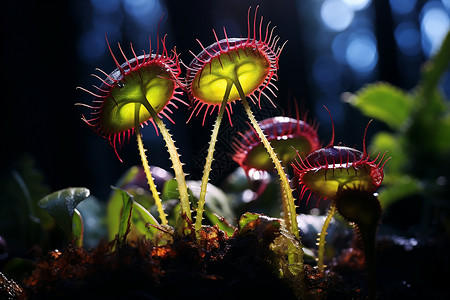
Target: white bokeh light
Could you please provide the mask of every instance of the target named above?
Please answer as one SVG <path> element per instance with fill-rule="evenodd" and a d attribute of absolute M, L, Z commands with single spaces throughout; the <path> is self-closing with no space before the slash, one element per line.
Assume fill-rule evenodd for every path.
<path fill-rule="evenodd" d="M 374 68 L 378 60 L 378 57 L 375 39 L 369 34 L 352 34 L 349 39 L 346 51 L 346 58 L 348 63 L 352 69 L 358 72 L 362 73 L 366 73 L 371 72 Z"/>
<path fill-rule="evenodd" d="M 349 7 L 356 11 L 361 10 L 366 8 L 370 5 L 371 1 L 372 0 L 343 0 Z"/>
<path fill-rule="evenodd" d="M 424 51 L 427 56 L 434 54 L 441 45 L 443 40 L 450 29 L 450 19 L 449 15 L 442 4 L 436 1 L 433 1 L 426 4 L 423 8 L 421 12 L 421 24 L 422 40 L 422 44 Z"/>
<path fill-rule="evenodd" d="M 320 11 L 320 15 L 325 25 L 330 29 L 334 31 L 341 31 L 347 28 L 351 23 L 354 17 L 354 13 L 352 9 L 345 3 L 339 0 L 327 0 L 322 3 Z"/>

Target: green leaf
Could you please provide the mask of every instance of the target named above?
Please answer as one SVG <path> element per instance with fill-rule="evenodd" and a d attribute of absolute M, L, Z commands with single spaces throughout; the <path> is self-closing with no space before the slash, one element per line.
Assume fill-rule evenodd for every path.
<path fill-rule="evenodd" d="M 260 214 L 247 212 L 248 213 L 243 214 L 240 219 L 238 225 L 239 231 L 242 232 L 242 231 L 246 226 L 247 225 L 254 221 L 256 221 L 261 216 Z"/>
<path fill-rule="evenodd" d="M 80 212 L 76 209 L 74 209 L 74 212 L 72 222 L 72 235 L 78 247 L 82 247 L 84 242 L 84 224 L 83 219 Z"/>
<path fill-rule="evenodd" d="M 108 238 L 110 241 L 114 240 L 117 234 L 119 227 L 121 214 L 123 206 L 123 202 L 121 193 L 118 190 L 114 189 L 108 202 L 107 207 L 107 217 L 106 219 L 108 231 Z"/>
<path fill-rule="evenodd" d="M 120 210 L 121 212 L 120 217 L 116 215 L 116 219 L 119 219 L 118 226 L 118 236 L 120 242 L 125 242 L 126 238 L 130 239 L 144 237 L 148 239 L 153 238 L 158 231 L 158 229 L 149 225 L 155 225 L 156 227 L 160 227 L 159 223 L 153 215 L 144 207 L 140 204 L 134 201 L 134 197 L 126 191 L 115 187 L 114 190 L 117 194 L 114 195 L 115 198 L 119 196 L 121 197 L 122 202 Z"/>
<path fill-rule="evenodd" d="M 139 173 L 139 167 L 137 166 L 133 166 L 126 171 L 118 181 L 116 185 L 117 187 L 122 188 L 128 184 L 134 181 L 137 177 Z"/>
<path fill-rule="evenodd" d="M 374 83 L 366 86 L 355 94 L 347 98 L 346 101 L 360 110 L 365 115 L 385 123 L 394 129 L 397 129 L 405 123 L 409 117 L 414 103 L 408 94 L 401 90 L 387 83 Z"/>
<path fill-rule="evenodd" d="M 438 120 L 440 121 L 436 121 L 436 125 L 433 132 L 435 148 L 438 152 L 444 154 L 448 154 L 448 151 L 450 151 L 450 115 L 448 115 Z"/>
<path fill-rule="evenodd" d="M 172 199 L 179 199 L 180 194 L 179 193 L 178 188 L 178 184 L 176 180 L 174 179 L 173 179 L 166 181 L 166 182 L 163 187 L 163 191 L 161 197 L 163 201 L 169 200 Z"/>
<path fill-rule="evenodd" d="M 230 223 L 234 222 L 235 218 L 235 215 L 231 206 L 231 200 L 221 189 L 217 187 L 212 184 L 208 183 L 207 186 L 207 192 L 205 198 L 206 206 L 208 210 L 226 219 Z M 196 203 L 198 200 L 200 195 L 200 191 L 201 181 L 194 181 L 190 180 L 185 182 L 186 183 L 194 198 Z"/>
<path fill-rule="evenodd" d="M 123 206 L 122 213 L 120 219 L 118 233 L 118 237 L 120 242 L 125 242 L 126 237 L 129 231 L 130 231 L 131 223 L 131 217 L 133 206 L 133 198 L 129 193 L 125 191 L 120 189 L 116 189 L 120 194 L 122 196 Z"/>
<path fill-rule="evenodd" d="M 65 233 L 70 239 L 72 236 L 72 224 L 74 211 L 77 205 L 82 201 L 86 199 L 90 195 L 90 191 L 85 188 L 80 187 L 78 188 L 69 188 L 58 191 L 51 194 L 45 197 L 38 202 L 38 206 L 42 208 L 47 211 L 50 215 L 54 217 Z"/>
<path fill-rule="evenodd" d="M 83 218 L 83 245 L 87 248 L 92 248 L 96 247 L 101 240 L 106 238 L 107 231 L 106 224 L 106 207 L 104 203 L 98 199 L 93 196 L 91 196 L 85 200 L 78 205 L 77 208 Z M 116 228 L 116 235 L 118 230 Z"/>
<path fill-rule="evenodd" d="M 134 202 L 134 209 L 132 213 L 132 224 L 137 230 L 140 234 L 144 235 L 147 239 L 151 239 L 158 231 L 158 229 L 150 225 L 160 226 L 158 221 L 156 220 L 154 216 L 149 213 L 143 206 L 136 202 Z"/>
<path fill-rule="evenodd" d="M 117 188 L 113 188 L 112 193 L 108 201 L 107 208 L 107 217 L 106 219 L 108 231 L 108 238 L 110 241 L 114 240 L 116 236 L 119 229 L 120 218 L 123 206 L 122 195 Z M 121 178 L 120 178 L 115 186 L 122 189 L 128 184 L 135 180 L 139 172 L 139 167 L 135 166 L 127 170 Z"/>
<path fill-rule="evenodd" d="M 369 148 L 372 155 L 370 156 L 378 155 L 380 152 L 382 156 L 382 154 L 387 151 L 385 158 L 391 157 L 390 161 L 386 165 L 386 170 L 389 170 L 388 174 L 397 174 L 403 172 L 403 167 L 408 163 L 409 157 L 407 152 L 405 152 L 405 146 L 404 135 L 394 134 L 382 131 L 377 133 L 372 139 L 372 142 Z"/>

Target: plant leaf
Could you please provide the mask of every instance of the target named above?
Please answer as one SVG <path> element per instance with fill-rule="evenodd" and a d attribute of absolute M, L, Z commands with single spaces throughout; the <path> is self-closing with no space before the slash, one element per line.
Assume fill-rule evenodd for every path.
<path fill-rule="evenodd" d="M 240 219 L 238 224 L 238 228 L 241 233 L 247 225 L 252 222 L 256 221 L 261 216 L 260 214 L 247 212 L 248 213 L 243 214 Z"/>
<path fill-rule="evenodd" d="M 90 195 L 90 191 L 86 188 L 80 187 L 75 188 L 69 188 L 57 191 L 45 197 L 38 202 L 38 206 L 44 209 L 48 213 L 55 218 L 60 227 L 62 228 L 65 233 L 67 237 L 72 238 L 72 224 L 74 211 L 77 205 L 82 201 L 86 199 Z"/>
<path fill-rule="evenodd" d="M 394 129 L 397 129 L 405 123 L 409 117 L 414 103 L 410 96 L 403 91 L 387 83 L 376 83 L 368 85 L 355 94 L 347 98 L 346 101 L 360 110 L 365 115 L 385 123 Z"/>
<path fill-rule="evenodd" d="M 131 224 L 131 217 L 133 206 L 133 197 L 127 192 L 121 189 L 114 188 L 117 192 L 118 190 L 121 196 L 122 196 L 123 204 L 122 214 L 121 214 L 118 232 L 118 241 L 121 243 L 125 242 L 126 238 L 127 235 L 130 230 Z"/>
<path fill-rule="evenodd" d="M 375 134 L 372 139 L 372 142 L 369 148 L 372 155 L 373 156 L 380 154 L 382 155 L 387 151 L 385 159 L 388 157 L 392 157 L 386 165 L 386 170 L 389 170 L 388 174 L 397 174 L 403 172 L 403 167 L 408 164 L 409 157 L 409 153 L 405 151 L 405 138 L 403 135 L 390 133 L 388 132 L 382 131 Z"/>
<path fill-rule="evenodd" d="M 234 222 L 235 218 L 235 215 L 232 208 L 230 199 L 221 189 L 210 183 L 207 183 L 207 192 L 205 198 L 206 207 L 207 207 L 209 211 L 223 217 L 230 223 Z M 189 189 L 192 193 L 197 203 L 200 195 L 200 191 L 201 181 L 196 181 L 190 180 L 186 182 Z"/>
<path fill-rule="evenodd" d="M 146 238 L 151 239 L 158 231 L 158 229 L 150 225 L 160 226 L 159 223 L 154 216 L 150 214 L 150 212 L 146 210 L 143 206 L 136 202 L 134 202 L 134 209 L 132 213 L 132 222 L 133 226 L 137 229 L 139 233 L 145 236 Z"/>
<path fill-rule="evenodd" d="M 123 202 L 121 192 L 120 194 L 119 189 L 124 189 L 127 185 L 136 180 L 139 173 L 139 167 L 135 166 L 127 170 L 123 175 L 118 181 L 113 189 L 107 205 L 107 215 L 106 219 L 108 231 L 108 238 L 110 241 L 114 240 L 118 232 L 119 228 L 121 214 L 123 206 Z"/>
<path fill-rule="evenodd" d="M 82 247 L 84 242 L 84 224 L 82 216 L 80 212 L 76 209 L 74 209 L 74 212 L 72 222 L 72 235 L 74 239 L 76 244 L 78 247 Z"/>
<path fill-rule="evenodd" d="M 179 199 L 180 194 L 179 193 L 178 188 L 178 184 L 176 180 L 174 179 L 173 179 L 166 181 L 166 182 L 163 187 L 163 191 L 161 197 L 163 201 L 169 200 L 172 199 Z"/>

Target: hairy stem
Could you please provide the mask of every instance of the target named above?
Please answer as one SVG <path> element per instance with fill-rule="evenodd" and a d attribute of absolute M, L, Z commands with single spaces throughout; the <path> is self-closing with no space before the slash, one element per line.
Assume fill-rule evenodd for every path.
<path fill-rule="evenodd" d="M 228 81 L 226 90 L 219 111 L 218 115 L 213 128 L 208 150 L 202 178 L 200 194 L 198 202 L 197 212 L 195 226 L 195 230 L 197 234 L 201 228 L 202 224 L 203 213 L 207 188 L 207 184 L 209 180 L 209 176 L 211 169 L 215 147 L 217 141 L 217 137 L 222 119 L 232 86 L 233 85 L 231 81 Z"/>
<path fill-rule="evenodd" d="M 330 209 L 320 232 L 318 240 L 318 252 L 317 265 L 319 272 L 323 272 L 324 268 L 324 258 L 325 246 L 326 242 L 325 238 L 327 234 L 327 230 L 331 221 L 332 218 L 336 211 L 336 207 L 334 203 L 334 202 L 330 205 Z"/>
<path fill-rule="evenodd" d="M 297 223 L 295 205 L 294 199 L 292 194 L 292 190 L 289 184 L 286 173 L 285 173 L 281 164 L 277 156 L 259 125 L 256 120 L 253 114 L 240 84 L 237 80 L 235 84 L 240 94 L 241 99 L 245 110 L 249 118 L 251 123 L 261 140 L 268 153 L 272 160 L 279 175 L 283 191 L 285 194 L 283 198 L 284 202 L 288 202 L 283 204 L 287 207 L 288 216 L 285 216 L 286 220 L 286 224 L 288 227 L 290 232 L 297 238 L 299 238 L 298 226 Z"/>
<path fill-rule="evenodd" d="M 149 102 L 150 101 L 144 101 L 143 105 L 145 106 L 162 135 L 165 142 L 173 165 L 173 169 L 175 174 L 175 178 L 177 182 L 180 195 L 181 215 L 185 215 L 191 221 L 191 212 L 190 207 L 189 196 L 185 179 L 185 175 L 182 168 L 182 164 L 180 161 L 180 157 L 178 153 L 173 140 L 169 132 L 162 121 L 157 114 Z"/>
<path fill-rule="evenodd" d="M 305 281 L 304 266 L 303 261 L 304 253 L 301 245 L 297 221 L 296 209 L 291 187 L 290 187 L 288 178 L 277 156 L 255 118 L 249 105 L 242 87 L 238 79 L 235 79 L 233 82 L 237 89 L 241 98 L 242 103 L 251 123 L 261 140 L 273 162 L 280 178 L 283 196 L 282 198 L 287 210 L 287 214 L 285 218 L 286 225 L 290 233 L 297 239 L 299 243 L 298 248 L 293 245 L 288 247 L 288 261 L 290 268 L 292 274 L 299 277 L 299 286 L 302 299 L 306 290 Z"/>
<path fill-rule="evenodd" d="M 140 132 L 139 117 L 139 113 L 141 104 L 137 103 L 135 105 L 135 130 L 137 141 L 139 152 L 144 170 L 149 186 L 157 208 L 162 225 L 167 225 L 168 223 L 162 204 L 162 203 L 151 173 L 146 155 L 146 150 L 143 145 L 142 136 Z"/>

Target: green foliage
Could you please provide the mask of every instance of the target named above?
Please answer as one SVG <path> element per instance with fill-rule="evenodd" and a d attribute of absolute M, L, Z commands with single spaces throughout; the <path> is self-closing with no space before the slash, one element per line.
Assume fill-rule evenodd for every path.
<path fill-rule="evenodd" d="M 408 119 L 413 107 L 413 102 L 405 92 L 387 83 L 377 83 L 368 85 L 347 99 L 348 102 L 359 109 L 366 116 L 376 119 L 385 123 L 394 129 L 399 129 Z"/>
<path fill-rule="evenodd" d="M 90 196 L 90 191 L 85 188 L 79 187 L 77 188 L 68 188 L 54 192 L 39 201 L 38 206 L 42 208 L 55 219 L 66 235 L 70 239 L 81 236 L 83 230 L 81 216 L 78 211 L 75 214 L 75 227 L 74 224 L 74 213 L 78 204 Z"/>
<path fill-rule="evenodd" d="M 450 32 L 445 39 L 439 52 L 423 68 L 422 78 L 417 86 L 410 92 L 403 91 L 387 83 L 377 83 L 368 85 L 353 95 L 346 97 L 348 102 L 364 114 L 388 125 L 392 131 L 388 132 L 379 132 L 374 136 L 370 149 L 372 153 L 376 153 L 388 151 L 388 156 L 392 157 L 386 167 L 384 186 L 379 195 L 380 201 L 385 208 L 407 197 L 418 197 L 427 203 L 431 203 L 433 198 L 446 199 L 445 189 L 432 189 L 440 179 L 450 179 L 450 158 L 448 154 L 450 150 L 450 108 L 438 86 L 442 74 L 448 69 L 450 60 Z M 442 203 L 435 207 L 448 208 L 448 203 L 442 207 Z"/>
<path fill-rule="evenodd" d="M 81 247 L 84 243 L 84 224 L 82 216 L 80 212 L 76 209 L 74 209 L 73 217 L 72 222 L 72 236 L 77 246 Z"/>
<path fill-rule="evenodd" d="M 130 194 L 123 190 L 119 189 L 117 189 L 121 197 L 123 202 L 121 215 L 119 223 L 118 235 L 118 239 L 119 243 L 125 242 L 127 236 L 131 229 L 131 217 L 133 206 L 133 198 Z"/>

